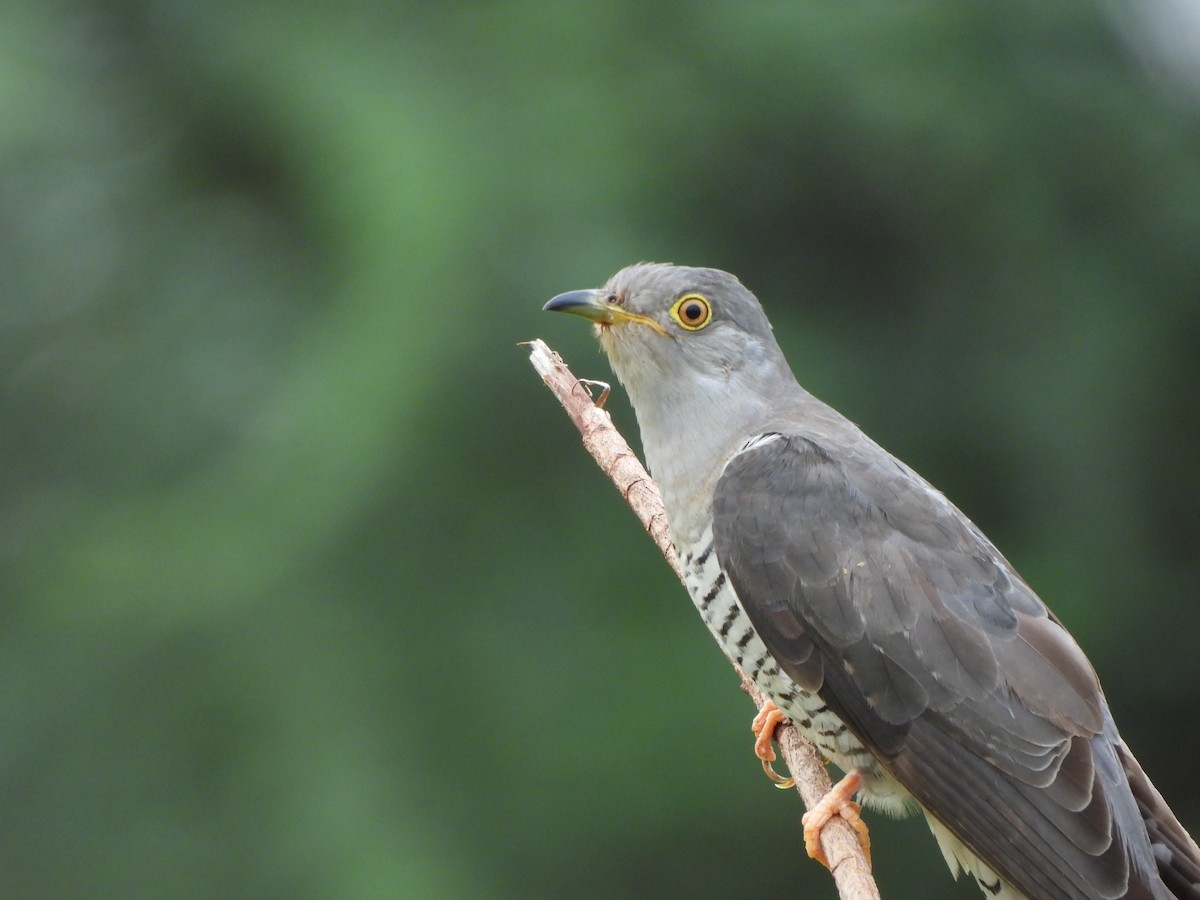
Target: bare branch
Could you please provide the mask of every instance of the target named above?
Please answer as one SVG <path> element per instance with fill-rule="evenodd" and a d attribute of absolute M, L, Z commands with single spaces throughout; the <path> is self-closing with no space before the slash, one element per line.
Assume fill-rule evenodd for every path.
<path fill-rule="evenodd" d="M 613 423 L 608 413 L 595 405 L 587 388 L 542 340 L 530 341 L 530 361 L 581 433 L 583 444 L 616 487 L 656 543 L 672 570 L 683 581 L 658 488 Z M 879 900 L 880 896 L 852 826 L 835 816 L 821 832 L 821 842 L 842 900 Z M 778 728 L 776 740 L 806 808 L 811 809 L 833 787 L 820 754 L 794 727 L 789 725 Z M 738 669 L 744 690 L 760 709 L 768 698 Z"/>

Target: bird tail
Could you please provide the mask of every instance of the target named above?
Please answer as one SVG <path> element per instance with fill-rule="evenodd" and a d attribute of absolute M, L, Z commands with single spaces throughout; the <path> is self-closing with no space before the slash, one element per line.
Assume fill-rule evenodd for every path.
<path fill-rule="evenodd" d="M 1117 743 L 1118 754 L 1147 831 L 1160 878 L 1171 894 L 1178 900 L 1200 900 L 1200 849 L 1176 817 L 1124 743 Z"/>

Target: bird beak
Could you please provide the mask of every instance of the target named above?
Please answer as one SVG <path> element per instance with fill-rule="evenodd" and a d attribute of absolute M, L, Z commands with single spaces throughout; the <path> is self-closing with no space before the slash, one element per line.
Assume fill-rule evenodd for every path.
<path fill-rule="evenodd" d="M 668 336 L 664 328 L 651 318 L 631 312 L 618 304 L 608 302 L 602 298 L 603 291 L 598 290 L 578 290 L 558 295 L 545 304 L 543 309 L 547 311 L 560 311 L 582 316 L 602 326 L 618 325 L 627 323 L 646 325 L 662 336 Z"/>

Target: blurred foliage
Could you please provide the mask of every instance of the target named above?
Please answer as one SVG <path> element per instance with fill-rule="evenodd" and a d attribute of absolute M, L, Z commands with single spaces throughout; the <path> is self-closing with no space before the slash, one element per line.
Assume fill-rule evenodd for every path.
<path fill-rule="evenodd" d="M 0 493 L 2 736 L 0 740 L 0 893 L 8 897 L 232 897 L 833 896 L 826 873 L 801 857 L 797 801 L 770 789 L 750 755 L 750 706 L 671 575 L 586 455 L 516 342 L 543 335 L 584 375 L 607 377 L 586 327 L 539 314 L 542 301 L 642 258 L 712 265 L 735 271 L 764 300 L 800 379 L 938 484 L 990 534 L 1073 629 L 1097 666 L 1127 739 L 1187 824 L 1200 829 L 1200 786 L 1187 775 L 1200 749 L 1200 669 L 1192 628 L 1200 599 L 1200 121 L 1194 92 L 1130 34 L 1149 8 L 1081 4 L 568 2 L 283 4 L 26 0 L 0 9 Z M 968 884 L 953 889 L 924 824 L 872 821 L 885 897 L 977 896 Z M 619 394 L 611 404 L 629 434 L 634 424 Z"/>

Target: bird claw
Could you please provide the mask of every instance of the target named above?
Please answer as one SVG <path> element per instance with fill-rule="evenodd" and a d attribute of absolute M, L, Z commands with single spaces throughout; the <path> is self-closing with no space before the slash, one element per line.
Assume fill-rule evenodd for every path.
<path fill-rule="evenodd" d="M 592 396 L 591 387 L 600 387 L 600 392 L 599 397 L 592 397 L 595 407 L 603 409 L 611 391 L 611 387 L 608 383 L 597 380 L 579 378 L 578 382 L 585 387 L 590 398 Z"/>
<path fill-rule="evenodd" d="M 789 789 L 795 785 L 794 779 L 781 775 L 774 770 L 772 764 L 777 758 L 772 743 L 776 728 L 789 720 L 772 701 L 767 700 L 752 721 L 752 730 L 756 737 L 754 749 L 756 756 L 760 759 L 765 775 L 780 789 Z"/>
<path fill-rule="evenodd" d="M 871 865 L 870 838 L 866 824 L 861 817 L 861 806 L 850 798 L 864 785 L 862 775 L 857 769 L 851 771 L 840 781 L 809 811 L 802 818 L 806 850 L 809 856 L 828 868 L 832 868 L 820 842 L 821 831 L 834 816 L 839 816 L 849 823 L 855 831 L 869 869 Z"/>

